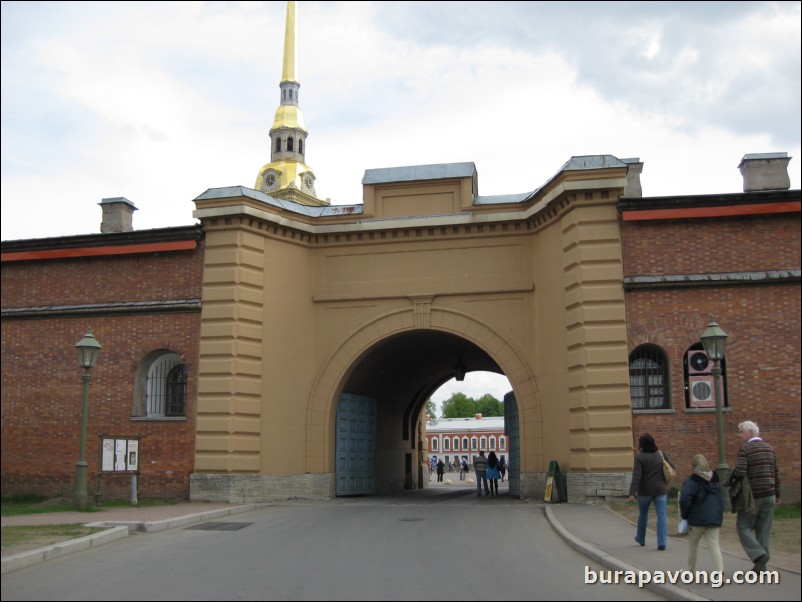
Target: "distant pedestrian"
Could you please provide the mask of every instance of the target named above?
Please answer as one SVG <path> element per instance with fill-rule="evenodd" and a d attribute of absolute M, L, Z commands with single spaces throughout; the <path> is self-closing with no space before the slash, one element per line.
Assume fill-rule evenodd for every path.
<path fill-rule="evenodd" d="M 744 421 L 738 425 L 739 437 L 743 443 L 738 453 L 735 467 L 732 472 L 732 478 L 734 482 L 746 480 L 754 502 L 753 509 L 746 504 L 733 508 L 738 510 L 736 526 L 741 545 L 753 563 L 752 571 L 764 571 L 770 558 L 769 551 L 775 505 L 780 503 L 780 477 L 774 448 L 760 438 L 758 425 L 751 421 Z"/>
<path fill-rule="evenodd" d="M 504 482 L 505 476 L 507 470 L 507 466 L 505 456 L 503 455 L 502 454 L 499 460 L 499 470 L 501 477 L 501 482 Z"/>
<path fill-rule="evenodd" d="M 673 466 L 667 455 L 659 451 L 654 439 L 650 434 L 646 433 L 639 437 L 639 452 L 635 458 L 629 494 L 629 500 L 633 502 L 637 499 L 639 511 L 635 541 L 641 546 L 645 545 L 646 528 L 648 523 L 648 515 L 649 507 L 653 500 L 657 516 L 657 536 L 658 550 L 665 550 L 667 543 L 667 518 L 666 511 L 668 487 L 663 475 L 663 457 Z"/>
<path fill-rule="evenodd" d="M 486 497 L 490 492 L 488 485 L 486 473 L 487 469 L 487 459 L 484 454 L 484 450 L 480 451 L 478 456 L 473 456 L 473 463 L 476 477 L 478 497 L 481 497 L 482 493 L 482 487 L 484 487 Z"/>
<path fill-rule="evenodd" d="M 719 534 L 723 519 L 723 509 L 724 505 L 718 475 L 711 470 L 705 457 L 701 453 L 692 457 L 692 474 L 684 483 L 681 491 L 679 503 L 681 517 L 689 522 L 689 542 L 688 568 L 693 573 L 696 569 L 698 546 L 700 539 L 704 537 L 712 559 L 714 570 L 723 571 L 723 562 L 719 542 Z"/>
<path fill-rule="evenodd" d="M 465 480 L 465 474 L 466 476 L 468 469 L 468 465 L 467 460 L 464 456 L 460 461 L 460 480 Z"/>
<path fill-rule="evenodd" d="M 488 456 L 486 474 L 490 489 L 490 495 L 498 497 L 498 480 L 500 476 L 499 466 L 499 462 L 496 456 L 495 452 L 491 451 Z"/>
<path fill-rule="evenodd" d="M 439 459 L 436 466 L 437 474 L 437 479 L 438 483 L 443 481 L 443 477 L 445 465 L 442 459 Z"/>

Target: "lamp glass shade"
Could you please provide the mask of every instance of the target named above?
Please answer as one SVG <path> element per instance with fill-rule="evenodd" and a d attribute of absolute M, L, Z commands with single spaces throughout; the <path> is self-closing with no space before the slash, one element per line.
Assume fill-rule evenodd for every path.
<path fill-rule="evenodd" d="M 86 334 L 75 346 L 77 350 L 79 366 L 85 369 L 90 369 L 94 367 L 98 358 L 101 345 L 95 338 L 90 327 Z"/>
<path fill-rule="evenodd" d="M 462 362 L 460 357 L 457 361 L 453 368 L 454 378 L 458 381 L 464 381 L 465 376 L 467 372 L 467 368 Z"/>
<path fill-rule="evenodd" d="M 719 326 L 714 320 L 711 320 L 708 326 L 702 335 L 701 338 L 706 353 L 712 361 L 720 361 L 724 358 L 724 354 L 728 336 Z"/>

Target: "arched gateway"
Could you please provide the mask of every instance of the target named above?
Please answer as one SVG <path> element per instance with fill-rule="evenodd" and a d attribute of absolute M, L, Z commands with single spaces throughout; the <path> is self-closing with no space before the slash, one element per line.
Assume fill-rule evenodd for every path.
<path fill-rule="evenodd" d="M 271 161 L 259 170 L 254 187 L 211 189 L 196 199 L 195 216 L 203 221 L 205 245 L 194 475 L 191 480 L 192 499 L 251 501 L 288 497 L 327 498 L 339 492 L 379 493 L 424 486 L 417 469 L 424 459 L 421 409 L 430 395 L 451 377 L 458 361 L 468 369 L 505 373 L 513 388 L 517 431 L 521 496 L 542 495 L 548 462 L 555 458 L 569 477 L 569 495 L 576 499 L 622 491 L 631 463 L 631 418 L 622 260 L 617 201 L 624 191 L 630 164 L 610 156 L 574 157 L 536 192 L 494 197 L 479 197 L 476 170 L 472 162 L 369 170 L 363 180 L 363 204 L 335 207 L 317 197 L 314 172 L 305 162 L 307 132 L 299 101 L 296 5 L 288 2 L 280 101 L 270 133 Z M 350 453 L 357 448 L 373 450 L 357 456 Z"/>
<path fill-rule="evenodd" d="M 626 184 L 627 164 L 610 156 L 573 158 L 546 185 L 528 196 L 479 198 L 473 163 L 367 171 L 362 206 L 310 207 L 277 200 L 261 192 L 245 188 L 212 189 L 195 200 L 206 234 L 195 470 L 192 480 L 193 499 L 255 500 L 289 496 L 326 497 L 335 495 L 336 412 L 343 393 L 378 399 L 376 492 L 419 486 L 414 469 L 420 462 L 420 409 L 428 396 L 453 375 L 452 367 L 459 357 L 469 370 L 491 370 L 507 375 L 514 391 L 520 416 L 521 495 L 540 496 L 549 460 L 557 459 L 569 478 L 569 491 L 578 499 L 604 491 L 621 491 L 631 464 L 631 420 L 620 240 L 616 203 Z"/>

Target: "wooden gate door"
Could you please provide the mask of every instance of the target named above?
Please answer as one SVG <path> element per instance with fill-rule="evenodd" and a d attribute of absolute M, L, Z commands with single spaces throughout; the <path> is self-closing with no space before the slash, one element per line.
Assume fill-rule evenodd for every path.
<path fill-rule="evenodd" d="M 341 496 L 370 494 L 374 493 L 375 477 L 376 400 L 367 397 L 343 393 L 338 406 L 336 433 L 336 495 Z"/>

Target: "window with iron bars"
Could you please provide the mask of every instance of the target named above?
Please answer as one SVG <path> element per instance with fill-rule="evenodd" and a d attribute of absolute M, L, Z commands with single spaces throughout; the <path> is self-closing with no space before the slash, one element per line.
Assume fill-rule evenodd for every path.
<path fill-rule="evenodd" d="M 178 417 L 185 416 L 186 410 L 186 400 L 187 370 L 180 357 L 172 352 L 161 356 L 155 360 L 148 371 L 147 388 L 147 417 L 154 417 L 162 416 L 169 417 Z"/>
<path fill-rule="evenodd" d="M 633 409 L 670 409 L 670 404 L 667 387 L 668 375 L 666 355 L 659 347 L 652 345 L 640 345 L 630 355 L 629 363 L 631 400 Z"/>

